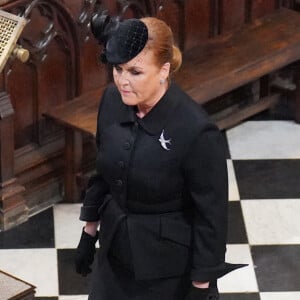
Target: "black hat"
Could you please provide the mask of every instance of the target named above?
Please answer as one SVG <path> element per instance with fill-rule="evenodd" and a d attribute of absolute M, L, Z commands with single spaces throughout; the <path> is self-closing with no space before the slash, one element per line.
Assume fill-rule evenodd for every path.
<path fill-rule="evenodd" d="M 94 36 L 98 41 L 98 42 L 104 46 L 101 56 L 101 61 L 110 63 L 111 64 L 122 64 L 128 62 L 140 53 L 146 45 L 148 38 L 148 31 L 146 25 L 141 21 L 137 19 L 127 19 L 123 21 L 120 21 L 116 18 L 112 18 L 104 14 L 96 15 L 92 18 L 91 25 L 91 29 Z"/>

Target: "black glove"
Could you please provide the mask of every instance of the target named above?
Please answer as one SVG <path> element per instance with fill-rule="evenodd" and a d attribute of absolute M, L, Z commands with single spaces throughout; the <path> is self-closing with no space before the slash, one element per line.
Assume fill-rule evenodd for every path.
<path fill-rule="evenodd" d="M 185 299 L 186 300 L 218 300 L 219 298 L 219 294 L 217 288 L 197 288 L 193 286 L 192 286 L 188 294 Z"/>
<path fill-rule="evenodd" d="M 77 246 L 75 261 L 76 272 L 80 275 L 85 276 L 92 271 L 90 267 L 91 264 L 93 263 L 94 257 L 96 250 L 95 244 L 98 239 L 98 231 L 95 237 L 92 236 L 86 233 L 83 229 L 78 247 Z"/>

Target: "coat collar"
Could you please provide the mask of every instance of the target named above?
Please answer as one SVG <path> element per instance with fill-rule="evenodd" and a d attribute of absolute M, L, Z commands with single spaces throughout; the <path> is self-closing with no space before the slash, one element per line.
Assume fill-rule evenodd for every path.
<path fill-rule="evenodd" d="M 129 106 L 125 105 L 123 106 L 123 110 L 120 117 L 120 123 L 127 123 L 138 122 L 144 130 L 148 132 L 149 134 L 154 135 L 159 134 L 164 128 L 169 118 L 172 114 L 177 106 L 179 102 L 178 92 L 178 87 L 175 83 L 171 83 L 169 88 L 164 95 L 160 100 L 151 110 L 145 117 L 141 119 L 136 116 L 136 107 Z"/>

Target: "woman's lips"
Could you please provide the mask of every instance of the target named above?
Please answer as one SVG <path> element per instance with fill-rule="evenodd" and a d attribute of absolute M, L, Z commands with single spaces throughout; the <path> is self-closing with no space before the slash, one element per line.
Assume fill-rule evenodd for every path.
<path fill-rule="evenodd" d="M 128 91 L 121 90 L 121 93 L 125 95 L 127 95 L 131 93 L 132 92 Z"/>

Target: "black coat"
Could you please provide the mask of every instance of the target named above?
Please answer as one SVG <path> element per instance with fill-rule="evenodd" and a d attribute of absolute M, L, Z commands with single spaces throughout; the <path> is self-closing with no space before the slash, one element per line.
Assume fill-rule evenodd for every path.
<path fill-rule="evenodd" d="M 100 250 L 108 249 L 110 241 L 104 242 L 117 227 L 117 220 L 126 218 L 134 268 L 136 279 L 149 279 L 183 275 L 189 271 L 192 280 L 207 281 L 218 278 L 237 267 L 224 263 L 226 246 L 228 189 L 227 171 L 224 140 L 218 129 L 210 120 L 204 110 L 184 93 L 174 82 L 163 97 L 149 113 L 142 119 L 137 118 L 135 108 L 124 104 L 117 89 L 114 85 L 109 86 L 104 93 L 99 110 L 96 142 L 98 149 L 96 168 L 98 174 L 90 180 L 79 218 L 84 221 L 95 221 L 101 219 L 100 241 L 104 246 Z"/>

